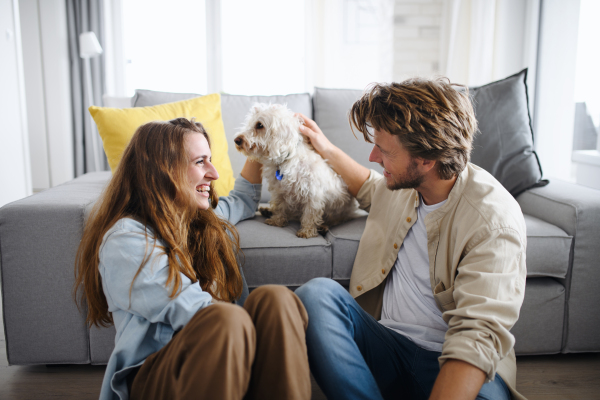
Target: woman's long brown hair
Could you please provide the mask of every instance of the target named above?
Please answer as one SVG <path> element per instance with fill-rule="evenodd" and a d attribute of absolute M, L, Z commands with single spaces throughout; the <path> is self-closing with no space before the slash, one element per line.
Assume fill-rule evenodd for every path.
<path fill-rule="evenodd" d="M 107 326 L 113 323 L 103 290 L 99 268 L 99 251 L 104 235 L 121 218 L 130 217 L 150 228 L 155 239 L 161 239 L 165 246 L 161 248 L 168 257 L 169 271 L 167 283 L 172 299 L 180 293 L 182 273 L 193 282 L 199 281 L 202 288 L 218 300 L 231 301 L 241 296 L 243 282 L 236 257 L 240 249 L 237 231 L 232 224 L 216 215 L 213 210 L 219 201 L 211 181 L 210 200 L 212 207 L 207 210 L 199 210 L 187 177 L 187 168 L 190 161 L 184 138 L 191 134 L 204 134 L 210 146 L 210 138 L 201 124 L 181 117 L 167 122 L 151 122 L 140 126 L 130 141 L 112 178 L 88 218 L 76 256 L 75 269 L 74 297 L 79 307 L 87 306 L 87 325 Z M 133 279 L 140 273 L 153 250 L 150 246 L 146 246 L 146 255 Z"/>

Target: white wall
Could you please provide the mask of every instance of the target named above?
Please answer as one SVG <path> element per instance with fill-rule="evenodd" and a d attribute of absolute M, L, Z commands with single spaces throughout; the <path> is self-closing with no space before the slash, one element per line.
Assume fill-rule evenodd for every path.
<path fill-rule="evenodd" d="M 34 191 L 46 189 L 73 179 L 74 175 L 74 159 L 70 83 L 70 71 L 65 0 L 19 0 L 20 18 L 22 33 L 25 85 L 26 90 L 32 177 Z"/>
<path fill-rule="evenodd" d="M 434 0 L 426 2 L 410 0 L 395 0 L 394 17 L 394 68 L 393 81 L 401 81 L 413 76 L 431 76 L 439 74 L 440 70 L 441 30 L 442 18 L 444 10 L 444 0 Z"/>
<path fill-rule="evenodd" d="M 0 119 L 2 123 L 0 133 L 0 207 L 8 203 L 19 199 L 31 194 L 31 177 L 29 167 L 29 154 L 27 132 L 27 122 L 25 106 L 25 95 L 23 73 L 23 69 L 17 0 L 0 0 L 0 63 Z"/>

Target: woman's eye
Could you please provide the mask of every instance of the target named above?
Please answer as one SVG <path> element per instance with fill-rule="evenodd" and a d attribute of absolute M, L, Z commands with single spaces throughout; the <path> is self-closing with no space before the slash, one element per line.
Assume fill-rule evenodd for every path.
<path fill-rule="evenodd" d="M 199 160 L 195 163 L 198 164 L 204 164 L 204 160 Z"/>

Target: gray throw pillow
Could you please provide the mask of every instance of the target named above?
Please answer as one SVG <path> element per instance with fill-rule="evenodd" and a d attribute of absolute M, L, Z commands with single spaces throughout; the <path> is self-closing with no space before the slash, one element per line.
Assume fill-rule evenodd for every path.
<path fill-rule="evenodd" d="M 529 110 L 526 80 L 527 76 L 527 68 L 522 71 L 504 79 L 480 87 L 470 88 L 473 103 L 480 133 L 475 136 L 471 158 L 471 162 L 481 167 L 490 173 L 515 197 L 524 191 L 532 187 L 545 185 L 549 182 L 542 179 L 542 169 L 537 155 L 533 149 L 533 134 Z"/>

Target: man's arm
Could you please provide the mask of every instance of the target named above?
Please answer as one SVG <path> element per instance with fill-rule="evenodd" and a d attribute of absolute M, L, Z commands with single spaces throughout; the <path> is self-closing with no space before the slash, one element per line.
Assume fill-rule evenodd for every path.
<path fill-rule="evenodd" d="M 451 359 L 444 363 L 436 380 L 431 394 L 429 400 L 475 399 L 481 388 L 485 380 L 486 374 L 480 369 L 468 363 L 459 360 Z"/>
<path fill-rule="evenodd" d="M 297 116 L 301 117 L 304 121 L 304 125 L 300 126 L 300 132 L 310 139 L 311 143 L 315 149 L 332 167 L 342 178 L 345 182 L 351 195 L 356 197 L 364 182 L 369 178 L 370 170 L 361 165 L 336 146 L 331 143 L 314 121 L 302 114 L 298 113 Z"/>

